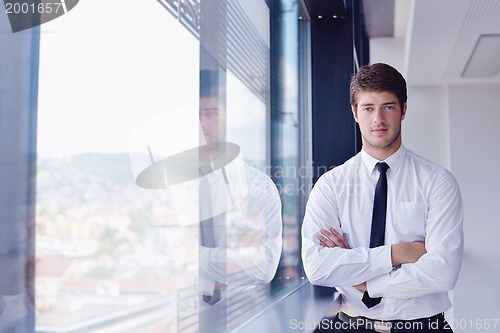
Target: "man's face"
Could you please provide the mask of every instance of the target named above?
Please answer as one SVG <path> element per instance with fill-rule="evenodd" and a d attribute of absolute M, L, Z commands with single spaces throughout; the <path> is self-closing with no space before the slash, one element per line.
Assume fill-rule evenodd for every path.
<path fill-rule="evenodd" d="M 225 113 L 224 109 L 220 106 L 218 98 L 214 97 L 200 97 L 199 114 L 199 118 L 201 127 L 204 137 L 206 144 L 211 144 L 222 141 L 224 140 L 225 126 Z"/>
<path fill-rule="evenodd" d="M 405 103 L 402 110 L 398 100 L 394 94 L 389 92 L 378 92 L 360 91 L 356 94 L 357 108 L 352 107 L 353 116 L 359 125 L 362 137 L 364 149 L 374 157 L 382 155 L 384 159 L 397 150 L 401 144 L 401 123 L 405 116 L 407 104 Z"/>

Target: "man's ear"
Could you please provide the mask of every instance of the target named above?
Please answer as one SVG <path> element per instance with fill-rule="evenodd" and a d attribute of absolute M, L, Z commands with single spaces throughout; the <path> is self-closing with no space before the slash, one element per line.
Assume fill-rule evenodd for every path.
<path fill-rule="evenodd" d="M 357 114 L 357 110 L 355 106 L 351 105 L 352 115 L 353 113 L 353 118 L 354 118 L 357 123 L 358 121 Z"/>
<path fill-rule="evenodd" d="M 405 102 L 403 106 L 401 118 L 402 121 L 405 118 L 407 109 L 407 103 Z"/>

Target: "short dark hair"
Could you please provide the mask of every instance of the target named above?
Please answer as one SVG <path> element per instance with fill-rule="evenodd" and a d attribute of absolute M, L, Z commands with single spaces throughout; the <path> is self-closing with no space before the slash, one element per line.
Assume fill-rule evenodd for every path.
<path fill-rule="evenodd" d="M 377 63 L 370 65 L 366 65 L 360 68 L 358 72 L 351 78 L 350 89 L 350 102 L 352 106 L 357 107 L 356 93 L 360 91 L 377 92 L 389 92 L 394 94 L 398 100 L 402 110 L 404 104 L 407 100 L 407 89 L 406 82 L 403 76 L 393 67 L 384 63 Z"/>
<path fill-rule="evenodd" d="M 224 88 L 223 82 L 221 82 L 221 76 L 217 70 L 213 69 L 205 69 L 200 71 L 200 98 L 205 97 L 212 97 L 219 98 L 220 95 Z"/>

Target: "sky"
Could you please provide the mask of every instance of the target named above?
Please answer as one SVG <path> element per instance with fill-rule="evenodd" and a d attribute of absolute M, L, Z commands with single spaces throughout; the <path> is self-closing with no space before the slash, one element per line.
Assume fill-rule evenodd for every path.
<path fill-rule="evenodd" d="M 194 104 L 191 113 L 184 116 L 192 118 L 197 115 L 199 47 L 198 42 L 173 16 L 156 1 L 143 1 L 139 7 L 136 1 L 124 0 L 86 0 L 80 2 L 74 9 L 58 19 L 42 25 L 40 60 L 38 148 L 39 155 L 69 155 L 82 152 L 127 152 L 130 135 L 139 124 L 166 112 L 171 112 Z"/>
<path fill-rule="evenodd" d="M 199 42 L 185 27 L 156 0 L 141 1 L 140 7 L 134 0 L 84 0 L 68 13 L 41 26 L 38 129 L 38 156 L 66 156 L 81 153 L 124 153 L 133 151 L 143 144 L 137 137 L 137 133 L 143 131 L 144 125 L 163 118 L 165 126 L 161 139 L 169 145 L 154 151 L 173 152 L 185 149 L 198 140 Z M 235 76 L 228 72 L 228 135 L 227 139 L 240 145 L 243 157 L 249 160 L 263 160 L 265 156 L 267 134 L 266 121 L 266 106 L 251 93 Z"/>

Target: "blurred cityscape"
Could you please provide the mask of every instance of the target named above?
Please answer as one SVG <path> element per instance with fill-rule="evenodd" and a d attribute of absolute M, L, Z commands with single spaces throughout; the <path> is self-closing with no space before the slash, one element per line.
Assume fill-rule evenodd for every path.
<path fill-rule="evenodd" d="M 171 225 L 156 226 L 154 221 L 165 221 L 175 219 L 176 212 L 169 209 L 169 205 L 162 201 L 163 196 L 140 189 L 135 184 L 127 154 L 84 154 L 66 158 L 39 158 L 37 177 L 37 233 L 36 288 L 37 332 L 76 332 L 83 328 L 87 331 L 98 332 L 105 327 L 107 332 L 133 331 L 133 327 L 139 324 L 142 332 L 154 332 L 157 327 L 162 327 L 162 331 L 176 331 L 176 291 L 183 288 L 194 288 L 197 277 L 198 243 L 197 237 L 193 237 L 193 228 L 182 228 Z"/>
<path fill-rule="evenodd" d="M 80 154 L 69 157 L 39 157 L 37 169 L 36 258 L 36 333 L 74 332 L 133 332 L 137 331 L 146 332 L 190 332 L 181 327 L 189 316 L 184 315 L 197 313 L 196 293 L 198 274 L 198 226 L 179 227 L 178 214 L 164 190 L 144 190 L 135 185 L 128 154 Z M 282 174 L 283 184 L 288 184 L 289 194 L 281 193 L 283 208 L 283 250 L 278 279 L 285 286 L 298 280 L 299 233 L 295 200 L 297 178 Z M 259 305 L 268 302 L 269 286 L 259 289 Z M 254 302 L 253 309 L 245 309 L 247 315 L 259 308 Z M 197 326 L 190 324 L 195 333 Z M 262 163 L 252 165 L 263 168 Z M 241 315 L 234 322 L 243 320 Z"/>

